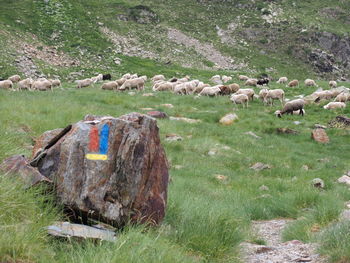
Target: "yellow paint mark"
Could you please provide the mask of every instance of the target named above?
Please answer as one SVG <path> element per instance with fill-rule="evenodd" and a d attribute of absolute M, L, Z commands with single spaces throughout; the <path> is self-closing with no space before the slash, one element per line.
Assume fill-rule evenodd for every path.
<path fill-rule="evenodd" d="M 108 158 L 108 156 L 104 154 L 86 154 L 86 158 L 90 160 L 107 160 Z"/>

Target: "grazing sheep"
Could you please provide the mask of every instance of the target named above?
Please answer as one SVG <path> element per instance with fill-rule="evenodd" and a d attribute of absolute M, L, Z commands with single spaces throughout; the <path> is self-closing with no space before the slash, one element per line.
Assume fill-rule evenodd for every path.
<path fill-rule="evenodd" d="M 346 92 L 341 92 L 343 93 L 338 94 L 335 99 L 334 101 L 337 102 L 345 102 L 350 101 L 350 93 Z"/>
<path fill-rule="evenodd" d="M 238 77 L 240 81 L 246 81 L 250 78 L 247 76 L 243 75 L 239 75 L 239 77 Z"/>
<path fill-rule="evenodd" d="M 117 80 L 116 81 L 116 82 L 119 88 L 120 87 L 121 87 L 127 79 L 122 77 L 123 78 L 121 78 Z"/>
<path fill-rule="evenodd" d="M 123 75 L 122 78 L 126 79 L 130 79 L 131 78 L 131 74 L 129 73 L 127 73 Z"/>
<path fill-rule="evenodd" d="M 136 78 L 132 79 L 127 79 L 119 89 L 120 90 L 132 89 L 143 90 L 145 82 L 143 78 Z"/>
<path fill-rule="evenodd" d="M 287 86 L 290 87 L 294 87 L 299 86 L 299 81 L 295 79 L 291 81 L 290 81 Z"/>
<path fill-rule="evenodd" d="M 55 87 L 60 87 L 61 85 L 61 81 L 58 79 L 53 79 L 55 80 L 49 79 L 49 80 L 52 84 L 53 89 Z"/>
<path fill-rule="evenodd" d="M 195 89 L 194 92 L 195 94 L 199 94 L 205 87 L 210 87 L 210 85 L 208 84 L 201 83 L 199 84 L 198 85 Z"/>
<path fill-rule="evenodd" d="M 317 91 L 311 94 L 311 95 L 316 97 L 316 100 L 315 98 L 314 102 L 318 102 L 322 100 L 329 100 L 333 98 L 334 97 L 333 93 L 329 90 L 324 90 L 322 91 Z"/>
<path fill-rule="evenodd" d="M 306 79 L 304 82 L 305 86 L 309 87 L 313 86 L 314 87 L 318 87 L 318 86 L 314 80 L 310 79 Z"/>
<path fill-rule="evenodd" d="M 98 82 L 103 80 L 103 74 L 98 74 L 98 76 L 94 77 L 91 78 L 91 79 L 94 84 Z"/>
<path fill-rule="evenodd" d="M 268 90 L 266 96 L 264 98 L 265 102 L 268 104 L 270 100 L 271 104 L 272 106 L 273 104 L 273 100 L 279 99 L 278 100 L 281 102 L 282 106 L 284 101 L 285 95 L 285 94 L 283 90 L 281 89 L 276 89 L 272 90 Z"/>
<path fill-rule="evenodd" d="M 334 109 L 345 108 L 346 106 L 347 105 L 343 102 L 330 102 L 326 105 L 322 107 L 325 109 Z"/>
<path fill-rule="evenodd" d="M 102 80 L 111 80 L 112 77 L 111 74 L 107 73 L 109 74 L 103 74 L 103 76 Z"/>
<path fill-rule="evenodd" d="M 286 77 L 280 77 L 278 81 L 276 82 L 279 84 L 284 84 L 288 82 L 288 78 Z"/>
<path fill-rule="evenodd" d="M 132 74 L 130 77 L 130 79 L 134 79 L 139 78 L 138 75 L 139 74 Z"/>
<path fill-rule="evenodd" d="M 220 92 L 221 91 L 219 87 L 220 86 L 214 86 L 212 87 L 207 87 L 203 88 L 201 92 L 197 95 L 200 96 L 204 95 L 207 96 L 217 96 Z"/>
<path fill-rule="evenodd" d="M 173 84 L 170 82 L 161 82 L 161 83 L 154 85 L 152 89 L 154 91 L 172 91 L 173 89 Z"/>
<path fill-rule="evenodd" d="M 179 94 L 183 95 L 187 94 L 187 83 L 181 83 L 174 86 L 174 94 Z"/>
<path fill-rule="evenodd" d="M 18 82 L 18 89 L 21 90 L 31 90 L 32 88 L 33 82 L 34 82 L 32 78 L 29 78 L 22 80 Z"/>
<path fill-rule="evenodd" d="M 264 103 L 265 103 L 265 98 L 269 90 L 265 88 L 264 88 L 262 89 L 261 89 L 258 96 L 260 100 Z"/>
<path fill-rule="evenodd" d="M 82 80 L 78 80 L 76 81 L 77 85 L 76 88 L 81 88 L 90 86 L 93 82 L 93 80 L 89 78 Z"/>
<path fill-rule="evenodd" d="M 144 75 L 139 78 L 145 79 L 143 80 L 146 82 L 148 78 L 146 77 L 148 76 Z"/>
<path fill-rule="evenodd" d="M 229 86 L 225 85 L 221 85 L 219 86 L 220 90 L 219 95 L 229 95 L 233 93 Z"/>
<path fill-rule="evenodd" d="M 329 81 L 329 87 L 332 88 L 336 88 L 337 86 L 337 82 L 335 81 Z"/>
<path fill-rule="evenodd" d="M 264 79 L 260 79 L 257 81 L 257 85 L 268 85 L 269 83 L 269 79 L 267 78 L 262 78 Z"/>
<path fill-rule="evenodd" d="M 111 82 L 104 83 L 101 87 L 101 89 L 106 90 L 114 90 L 118 88 L 118 83 L 115 81 L 109 81 Z"/>
<path fill-rule="evenodd" d="M 40 80 L 34 81 L 34 82 L 32 86 L 33 90 L 45 91 L 49 90 L 53 91 L 52 87 L 52 83 L 48 80 L 44 79 L 46 80 Z"/>
<path fill-rule="evenodd" d="M 230 98 L 230 99 L 235 105 L 238 104 L 242 104 L 242 106 L 246 105 L 246 107 L 248 107 L 248 103 L 249 99 L 247 95 L 243 94 L 232 94 Z"/>
<path fill-rule="evenodd" d="M 258 82 L 258 80 L 256 79 L 248 79 L 245 83 L 246 86 L 252 86 L 256 87 Z"/>
<path fill-rule="evenodd" d="M 154 82 L 155 82 L 160 80 L 165 81 L 165 79 L 164 75 L 156 75 L 154 76 L 150 79 Z"/>
<path fill-rule="evenodd" d="M 14 83 L 18 83 L 21 79 L 22 78 L 18 75 L 14 75 L 8 78 L 8 80 L 12 81 Z"/>
<path fill-rule="evenodd" d="M 223 83 L 226 83 L 232 80 L 232 78 L 233 77 L 224 75 L 223 77 L 222 75 L 222 79 Z"/>
<path fill-rule="evenodd" d="M 234 93 L 236 92 L 240 89 L 240 85 L 236 83 L 231 83 L 233 84 L 229 84 L 228 86 L 231 90 L 233 94 Z"/>
<path fill-rule="evenodd" d="M 299 109 L 299 115 L 303 115 L 302 116 L 304 115 L 303 107 L 304 109 L 305 101 L 302 99 L 298 99 L 287 102 L 286 104 L 285 104 L 282 110 L 277 110 L 274 114 L 280 118 L 285 114 L 293 114 L 294 111 L 298 111 Z"/>
<path fill-rule="evenodd" d="M 236 92 L 237 96 L 239 94 L 243 94 L 247 95 L 249 99 L 253 101 L 255 93 L 253 89 L 240 89 Z"/>
<path fill-rule="evenodd" d="M 4 81 L 0 81 L 0 89 L 12 89 L 13 87 L 13 82 L 10 80 L 2 80 Z"/>
<path fill-rule="evenodd" d="M 173 78 L 169 79 L 169 82 L 177 82 L 179 80 L 175 77 L 171 77 Z"/>
<path fill-rule="evenodd" d="M 185 77 L 178 79 L 178 82 L 182 83 L 187 82 L 190 80 L 190 76 L 186 75 Z"/>

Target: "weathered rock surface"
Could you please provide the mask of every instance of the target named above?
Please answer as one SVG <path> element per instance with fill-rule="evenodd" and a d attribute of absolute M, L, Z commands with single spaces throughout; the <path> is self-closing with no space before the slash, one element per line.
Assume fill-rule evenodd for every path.
<path fill-rule="evenodd" d="M 311 134 L 311 138 L 318 142 L 323 143 L 327 143 L 329 142 L 329 138 L 327 134 L 324 129 L 320 128 L 316 128 L 318 129 L 314 129 Z"/>
<path fill-rule="evenodd" d="M 323 189 L 325 186 L 324 181 L 322 179 L 318 178 L 314 178 L 311 183 L 315 188 L 319 188 Z"/>
<path fill-rule="evenodd" d="M 266 164 L 259 162 L 255 163 L 254 165 L 250 166 L 250 169 L 252 169 L 256 171 L 260 171 L 266 169 L 271 169 L 271 166 L 268 164 Z"/>
<path fill-rule="evenodd" d="M 108 230 L 100 229 L 93 227 L 88 226 L 79 224 L 72 224 L 68 222 L 57 222 L 47 227 L 48 233 L 53 236 L 70 238 L 73 237 L 83 239 L 103 240 L 106 241 L 115 242 L 116 240 L 115 232 Z"/>
<path fill-rule="evenodd" d="M 337 116 L 337 117 L 329 122 L 329 127 L 336 128 L 350 128 L 350 118 L 343 116 Z"/>
<path fill-rule="evenodd" d="M 148 222 L 156 224 L 160 222 L 164 216 L 167 197 L 168 171 L 168 165 L 164 150 L 160 143 L 157 123 L 153 118 L 137 113 L 131 113 L 118 118 L 108 117 L 98 117 L 90 115 L 86 116 L 84 120 L 72 125 L 71 130 L 47 151 L 46 156 L 38 162 L 38 168 L 41 174 L 54 181 L 58 199 L 66 206 L 76 213 L 85 217 L 89 217 L 118 226 L 122 226 L 130 219 L 135 222 Z M 60 131 L 55 130 L 44 133 L 37 142 L 35 149 L 41 148 Z"/>
<path fill-rule="evenodd" d="M 147 112 L 147 114 L 148 115 L 154 118 L 158 118 L 160 119 L 164 118 L 168 118 L 168 116 L 165 112 L 157 111 L 151 111 Z"/>
<path fill-rule="evenodd" d="M 0 171 L 5 173 L 5 175 L 19 175 L 20 177 L 23 181 L 26 187 L 30 187 L 36 185 L 41 182 L 49 183 L 53 182 L 41 174 L 40 173 L 37 169 L 29 165 L 28 161 L 27 160 L 24 156 L 20 155 L 15 155 L 4 160 L 2 164 L 0 166 Z"/>
<path fill-rule="evenodd" d="M 234 113 L 229 113 L 231 114 L 227 114 L 221 118 L 219 122 L 224 125 L 229 125 L 233 124 L 234 121 L 238 119 L 238 116 Z"/>

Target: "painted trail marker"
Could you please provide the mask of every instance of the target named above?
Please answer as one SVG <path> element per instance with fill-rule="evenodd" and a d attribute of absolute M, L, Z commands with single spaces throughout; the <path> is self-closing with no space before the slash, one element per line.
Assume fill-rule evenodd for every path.
<path fill-rule="evenodd" d="M 109 130 L 109 126 L 108 124 L 104 124 L 99 132 L 97 127 L 96 126 L 92 126 L 92 127 L 89 134 L 89 152 L 90 153 L 86 154 L 86 158 L 90 160 L 108 160 L 108 146 Z"/>

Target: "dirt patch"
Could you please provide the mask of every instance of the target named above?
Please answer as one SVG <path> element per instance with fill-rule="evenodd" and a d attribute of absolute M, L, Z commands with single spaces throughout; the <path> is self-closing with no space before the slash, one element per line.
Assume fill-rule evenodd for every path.
<path fill-rule="evenodd" d="M 202 43 L 198 40 L 187 35 L 176 29 L 171 29 L 171 27 L 168 31 L 168 38 L 175 43 L 183 45 L 188 48 L 193 48 L 197 52 L 208 60 L 214 63 L 217 68 L 228 69 L 239 69 L 243 67 L 243 65 L 238 65 L 234 64 L 234 60 L 230 57 L 225 56 L 218 51 L 212 44 Z"/>
<path fill-rule="evenodd" d="M 277 220 L 261 221 L 253 221 L 252 226 L 253 232 L 257 234 L 258 238 L 262 239 L 266 241 L 266 245 L 259 245 L 246 242 L 241 244 L 243 258 L 243 262 L 250 263 L 267 263 L 302 262 L 321 263 L 327 261 L 316 253 L 316 244 L 308 243 L 307 244 L 297 240 L 282 242 L 281 238 L 281 234 L 286 225 L 293 220 L 287 219 L 275 219 Z"/>
<path fill-rule="evenodd" d="M 144 50 L 138 42 L 136 38 L 132 36 L 127 36 L 119 35 L 106 27 L 100 27 L 100 31 L 114 44 L 114 48 L 117 53 L 120 53 L 129 56 L 136 56 L 144 58 L 147 58 L 154 59 L 159 57 L 154 53 L 153 52 Z"/>

